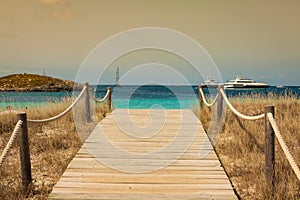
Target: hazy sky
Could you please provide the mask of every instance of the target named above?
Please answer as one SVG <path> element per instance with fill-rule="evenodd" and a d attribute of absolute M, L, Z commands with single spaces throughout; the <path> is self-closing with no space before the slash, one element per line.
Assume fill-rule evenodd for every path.
<path fill-rule="evenodd" d="M 168 0 L 106 0 L 1 0 L 0 13 L 0 76 L 12 73 L 41 73 L 44 67 L 48 75 L 69 79 L 74 79 L 79 68 L 84 59 L 95 46 L 109 37 L 120 32 L 139 27 L 162 27 L 176 30 L 190 36 L 205 48 L 215 62 L 225 80 L 233 78 L 238 74 L 243 74 L 248 77 L 273 84 L 300 85 L 300 0 L 272 0 L 268 1 L 260 0 L 221 0 L 217 1 L 211 0 L 188 0 L 184 1 Z M 182 63 L 182 70 L 189 71 L 187 67 Z M 121 75 L 129 68 L 124 69 L 120 66 Z M 144 76 L 155 76 L 155 72 L 149 73 Z"/>

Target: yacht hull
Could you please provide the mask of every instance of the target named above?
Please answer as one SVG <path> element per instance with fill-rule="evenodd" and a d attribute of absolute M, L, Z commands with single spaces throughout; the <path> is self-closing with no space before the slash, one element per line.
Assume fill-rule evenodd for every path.
<path fill-rule="evenodd" d="M 245 85 L 247 86 L 224 86 L 225 89 L 265 89 L 270 87 L 268 85 L 264 86 L 254 85 L 247 85 L 249 86 Z"/>

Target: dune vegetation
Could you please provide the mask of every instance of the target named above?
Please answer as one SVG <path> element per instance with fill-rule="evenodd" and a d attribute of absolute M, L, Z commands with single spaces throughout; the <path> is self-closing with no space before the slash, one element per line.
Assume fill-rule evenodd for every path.
<path fill-rule="evenodd" d="M 218 135 L 213 131 L 208 131 L 208 135 L 215 143 L 215 149 L 237 193 L 241 199 L 252 199 L 300 199 L 300 183 L 288 162 L 277 140 L 275 138 L 275 171 L 276 175 L 275 182 L 275 192 L 273 197 L 271 193 L 266 190 L 265 179 L 264 128 L 264 119 L 253 121 L 244 120 L 236 116 L 227 106 L 224 126 Z M 275 119 L 286 143 L 295 159 L 296 163 L 300 166 L 300 100 L 296 97 L 291 95 L 277 96 L 270 94 L 267 96 L 258 95 L 250 96 L 243 96 L 230 99 L 234 107 L 243 114 L 250 115 L 255 115 L 263 113 L 265 105 L 275 105 Z M 197 112 L 203 125 L 206 130 L 214 130 L 208 127 L 213 124 L 211 121 L 211 117 L 216 108 L 203 107 L 200 112 L 198 106 Z"/>
<path fill-rule="evenodd" d="M 22 189 L 19 152 L 18 141 L 15 142 L 13 147 L 0 169 L 0 199 L 45 199 L 51 191 L 53 187 L 63 173 L 75 154 L 81 146 L 84 140 L 93 129 L 97 121 L 101 120 L 109 110 L 105 105 L 98 104 L 92 108 L 93 112 L 93 121 L 89 123 L 84 121 L 84 113 L 80 113 L 82 109 L 73 110 L 73 112 L 77 112 L 75 116 L 82 126 L 75 126 L 74 117 L 72 111 L 66 115 L 59 119 L 51 122 L 43 123 L 34 123 L 28 122 L 29 141 L 31 158 L 32 178 L 33 179 L 29 191 L 23 192 Z M 37 107 L 33 107 L 25 110 L 29 119 L 45 119 L 57 115 L 66 109 L 72 102 L 72 98 L 65 98 L 64 100 Z M 1 153 L 8 141 L 16 123 L 16 114 L 13 113 L 9 114 L 0 114 L 0 151 Z M 78 106 L 79 108 L 83 106 L 83 102 L 81 99 Z"/>
<path fill-rule="evenodd" d="M 0 78 L 0 91 L 21 91 L 19 92 L 26 91 L 46 91 L 51 92 L 66 91 L 81 90 L 82 88 L 82 84 L 78 84 L 72 81 L 68 80 L 64 80 L 57 78 L 35 74 L 29 74 L 26 73 L 22 74 L 12 74 L 7 76 L 1 77 Z"/>
<path fill-rule="evenodd" d="M 215 133 L 216 128 L 211 128 L 211 117 L 215 110 L 215 108 L 202 107 L 200 111 L 199 107 L 195 109 L 210 138 L 214 141 L 216 150 L 227 173 L 237 193 L 241 199 L 300 199 L 300 183 L 297 179 L 277 141 L 276 144 L 276 161 L 275 165 L 276 175 L 276 185 L 274 198 L 265 188 L 264 153 L 264 120 L 249 121 L 241 119 L 234 115 L 227 106 L 226 111 L 225 124 L 222 128 L 220 135 Z M 4 164 L 0 168 L 0 195 L 1 199 L 45 199 L 66 168 L 70 161 L 81 146 L 83 141 L 93 129 L 97 121 L 101 120 L 109 110 L 105 105 L 97 105 L 92 108 L 93 112 L 93 121 L 89 123 L 84 122 L 84 113 L 79 109 L 75 109 L 76 119 L 71 112 L 58 120 L 47 123 L 28 123 L 31 156 L 32 174 L 33 180 L 30 189 L 26 193 L 22 192 L 20 167 L 19 158 L 19 149 L 16 141 Z M 239 111 L 247 115 L 254 115 L 262 113 L 265 105 L 275 105 L 275 118 L 287 144 L 299 167 L 300 164 L 300 136 L 299 132 L 300 126 L 300 100 L 293 96 L 286 95 L 286 96 L 277 97 L 270 95 L 266 96 L 243 96 L 230 99 L 234 107 Z M 26 109 L 28 118 L 35 119 L 42 119 L 54 116 L 64 110 L 70 105 L 72 100 L 69 97 L 61 101 L 54 103 L 50 103 L 46 106 L 42 106 Z M 5 115 L 0 115 L 0 151 L 2 152 L 13 130 L 16 120 L 16 114 L 7 114 Z M 75 126 L 75 120 L 79 120 L 82 126 Z M 80 107 L 84 106 L 81 100 L 78 106 Z"/>

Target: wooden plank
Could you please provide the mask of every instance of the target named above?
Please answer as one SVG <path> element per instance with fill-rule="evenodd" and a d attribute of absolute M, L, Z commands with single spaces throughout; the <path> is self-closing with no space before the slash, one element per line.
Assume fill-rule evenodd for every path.
<path fill-rule="evenodd" d="M 165 146 L 169 144 L 167 143 L 154 143 L 156 142 L 150 143 L 121 143 L 117 144 L 109 142 L 110 143 L 108 143 L 104 141 L 102 142 L 103 141 L 96 143 L 85 143 L 85 147 L 89 148 L 89 150 L 92 149 L 102 149 L 106 147 L 108 147 L 112 145 L 115 145 L 121 148 L 123 147 L 125 148 L 126 147 L 130 149 L 145 150 L 153 148 L 160 148 Z M 202 145 L 201 143 L 197 144 L 193 144 L 189 145 L 188 143 L 179 143 L 177 144 L 172 144 L 172 150 L 174 149 L 176 150 L 177 149 L 182 151 L 183 146 L 184 148 L 184 150 L 188 150 L 193 149 L 200 151 L 202 149 L 213 149 L 213 147 L 208 145 Z M 144 145 L 141 147 L 137 147 L 137 145 Z M 168 150 L 167 148 L 166 152 Z"/>
<path fill-rule="evenodd" d="M 75 157 L 78 158 L 98 158 L 123 158 L 123 155 L 117 155 L 110 153 L 103 153 L 100 155 L 93 155 L 93 156 L 90 154 L 79 154 Z M 181 156 L 177 159 L 180 160 L 199 160 L 200 158 L 200 156 L 199 155 L 195 155 L 195 153 L 188 153 L 190 154 L 185 154 Z M 163 153 L 159 155 L 154 155 L 153 158 L 158 159 L 165 159 L 170 157 L 173 153 Z M 201 159 L 209 160 L 213 160 L 218 159 L 217 156 L 213 155 L 208 155 L 204 157 L 201 157 Z M 131 156 L 134 157 L 134 155 Z"/>
<path fill-rule="evenodd" d="M 163 179 L 167 178 L 167 179 L 171 178 L 178 179 L 184 179 L 188 178 L 195 179 L 224 179 L 228 180 L 225 174 L 221 173 L 213 174 L 213 171 L 208 174 L 199 174 L 195 175 L 187 174 L 159 174 L 153 175 L 152 173 L 146 174 L 130 174 L 126 173 L 120 174 L 122 173 L 117 174 L 111 173 L 92 173 L 86 172 L 82 173 L 76 172 L 65 172 L 63 176 L 63 177 L 67 178 L 70 177 L 89 178 L 114 178 L 118 178 L 123 179 L 121 178 L 127 177 L 141 179 L 145 180 L 145 178 L 154 179 Z"/>
<path fill-rule="evenodd" d="M 233 199 L 232 197 L 232 193 L 231 193 L 227 191 L 220 191 L 217 193 L 213 193 L 216 191 L 208 191 L 202 192 L 198 191 L 200 192 L 196 194 L 175 194 L 177 195 L 171 194 L 147 194 L 147 196 L 144 195 L 146 194 L 125 194 L 127 193 L 119 194 L 113 194 L 109 193 L 103 194 L 79 193 L 52 193 L 49 198 L 50 199 L 69 199 L 67 200 L 74 199 L 83 199 L 96 200 L 100 199 L 111 200 L 139 200 L 143 199 L 152 200 L 162 199 L 167 200 L 188 200 L 205 199 L 209 200 L 213 199 L 218 200 L 222 200 Z"/>
<path fill-rule="evenodd" d="M 142 193 L 165 194 L 175 194 L 194 193 L 198 193 L 199 191 L 212 190 L 216 190 L 217 193 L 220 190 L 227 190 L 231 191 L 232 189 L 229 184 L 132 184 L 122 183 L 118 184 L 110 183 L 85 183 L 69 182 L 65 182 L 59 181 L 53 191 L 68 191 L 72 188 L 77 191 L 76 192 L 80 193 L 88 191 L 92 193 Z M 75 191 L 70 191 L 72 193 Z"/>
<path fill-rule="evenodd" d="M 101 161 L 109 162 L 113 162 L 117 163 L 122 166 L 126 166 L 137 165 L 147 163 L 151 165 L 157 165 L 159 164 L 158 159 L 151 159 L 153 158 L 147 159 L 138 159 L 130 158 L 132 159 L 114 158 L 104 158 L 97 160 L 99 159 L 91 158 L 74 158 L 71 163 L 70 165 L 73 166 L 77 166 L 75 165 L 82 166 L 89 166 L 102 165 Z M 217 160 L 178 160 L 172 161 L 174 160 L 161 159 L 167 161 L 171 161 L 173 166 L 197 166 L 216 167 L 220 166 L 220 162 Z"/>
<path fill-rule="evenodd" d="M 175 173 L 177 174 L 181 172 L 182 173 L 193 172 L 193 170 L 196 174 L 196 172 L 209 171 L 223 171 L 225 170 L 221 167 L 208 167 L 188 166 L 173 166 L 171 165 L 166 168 L 160 169 L 161 168 L 157 169 L 164 172 L 165 173 Z M 118 173 L 123 172 L 119 170 L 111 167 L 110 166 L 98 165 L 96 166 L 70 166 L 68 167 L 68 171 L 72 171 L 85 172 L 83 171 L 90 172 L 110 172 L 108 173 L 114 172 Z M 154 168 L 152 167 L 150 167 L 144 166 L 144 169 L 148 169 L 150 170 Z M 153 173 L 158 170 L 156 170 L 151 171 L 151 173 Z"/>
<path fill-rule="evenodd" d="M 121 183 L 117 184 L 113 183 L 87 183 L 65 182 L 58 182 L 56 186 L 52 191 L 56 193 L 58 192 L 73 193 L 115 193 L 119 194 L 124 193 L 149 194 L 176 194 L 197 193 L 207 191 L 214 191 L 214 193 L 218 193 L 220 191 L 225 191 L 232 192 L 232 188 L 227 184 L 133 184 Z"/>
<path fill-rule="evenodd" d="M 183 151 L 182 155 L 198 155 L 200 151 L 199 148 L 201 147 L 196 148 L 198 149 L 194 148 L 193 149 L 189 148 L 184 152 Z M 84 148 L 81 149 L 77 152 L 76 156 L 80 154 L 87 154 L 92 156 L 90 152 L 92 151 L 90 150 L 86 150 L 85 146 Z M 179 152 L 177 152 L 172 150 L 168 151 L 167 150 L 160 153 L 164 154 L 177 153 Z M 206 152 L 205 156 L 208 155 L 216 155 L 214 151 L 215 150 L 211 150 L 211 151 Z M 101 153 L 106 154 L 110 154 L 113 152 L 109 151 L 104 151 Z M 97 149 L 101 149 L 101 147 L 100 147 Z"/>
<path fill-rule="evenodd" d="M 171 199 L 237 199 L 228 178 L 217 157 L 212 146 L 207 137 L 200 122 L 190 110 L 116 110 L 99 123 L 71 162 L 63 175 L 50 194 L 49 199 L 162 199 L 166 200 Z"/>
<path fill-rule="evenodd" d="M 196 167 L 189 167 L 175 166 L 177 167 L 171 166 L 167 166 L 169 167 L 157 170 L 152 171 L 151 174 L 159 174 L 163 173 L 176 174 L 195 174 L 193 175 L 210 173 L 216 174 L 219 173 L 225 173 L 222 167 Z M 125 173 L 125 172 L 105 166 L 99 166 L 96 168 L 75 168 L 69 167 L 67 170 L 67 171 L 72 172 L 78 172 L 97 173 Z"/>
<path fill-rule="evenodd" d="M 199 155 L 199 150 L 187 150 L 187 152 L 182 153 L 180 158 L 178 159 L 189 158 L 193 159 L 194 156 L 197 159 L 202 158 L 200 159 L 207 158 L 217 158 L 213 150 L 212 152 L 211 150 L 202 155 Z M 108 156 L 112 155 L 117 158 L 118 157 L 121 155 L 117 155 L 112 152 L 108 151 L 102 151 L 101 153 L 97 154 L 97 156 L 101 155 L 104 156 Z M 90 151 L 86 152 L 78 152 L 76 156 L 77 157 L 85 156 L 88 157 L 96 157 L 93 155 L 91 155 Z M 179 153 L 181 152 L 171 151 L 162 151 L 164 152 L 160 152 L 161 157 L 162 156 L 165 156 Z"/>
<path fill-rule="evenodd" d="M 148 177 L 144 177 L 122 176 L 105 176 L 104 174 L 104 176 L 100 178 L 96 177 L 85 178 L 79 177 L 64 177 L 64 181 L 66 182 L 81 183 L 79 184 L 86 183 L 99 183 L 100 186 L 104 183 L 121 184 L 213 184 L 211 185 L 219 184 L 223 184 L 228 185 L 228 179 L 225 178 L 221 179 L 207 178 L 201 179 L 201 178 L 185 176 L 184 178 L 176 177 L 177 176 L 155 177 L 154 176 Z M 160 179 L 160 178 L 164 178 L 165 179 Z"/>
<path fill-rule="evenodd" d="M 223 168 L 219 168 L 215 170 L 177 170 L 179 171 L 172 170 L 168 168 L 164 168 L 164 169 L 154 171 L 150 173 L 143 173 L 146 174 L 150 174 L 154 176 L 159 175 L 182 175 L 205 176 L 222 176 L 227 177 L 225 173 L 222 169 Z M 120 175 L 124 174 L 128 174 L 129 173 L 115 170 L 108 168 L 103 169 L 105 170 L 97 169 L 91 169 L 85 170 L 80 168 L 76 169 L 72 168 L 74 169 L 69 169 L 62 175 L 74 174 L 78 174 L 81 176 L 92 174 L 98 175 L 105 174 L 120 174 Z M 174 172 L 175 173 L 170 173 L 170 172 Z"/>

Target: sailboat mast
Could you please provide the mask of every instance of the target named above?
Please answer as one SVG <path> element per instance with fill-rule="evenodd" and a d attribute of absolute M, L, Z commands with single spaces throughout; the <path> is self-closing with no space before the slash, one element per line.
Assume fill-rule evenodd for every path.
<path fill-rule="evenodd" d="M 116 72 L 116 83 L 114 84 L 118 85 L 119 79 L 119 67 L 117 67 Z"/>

